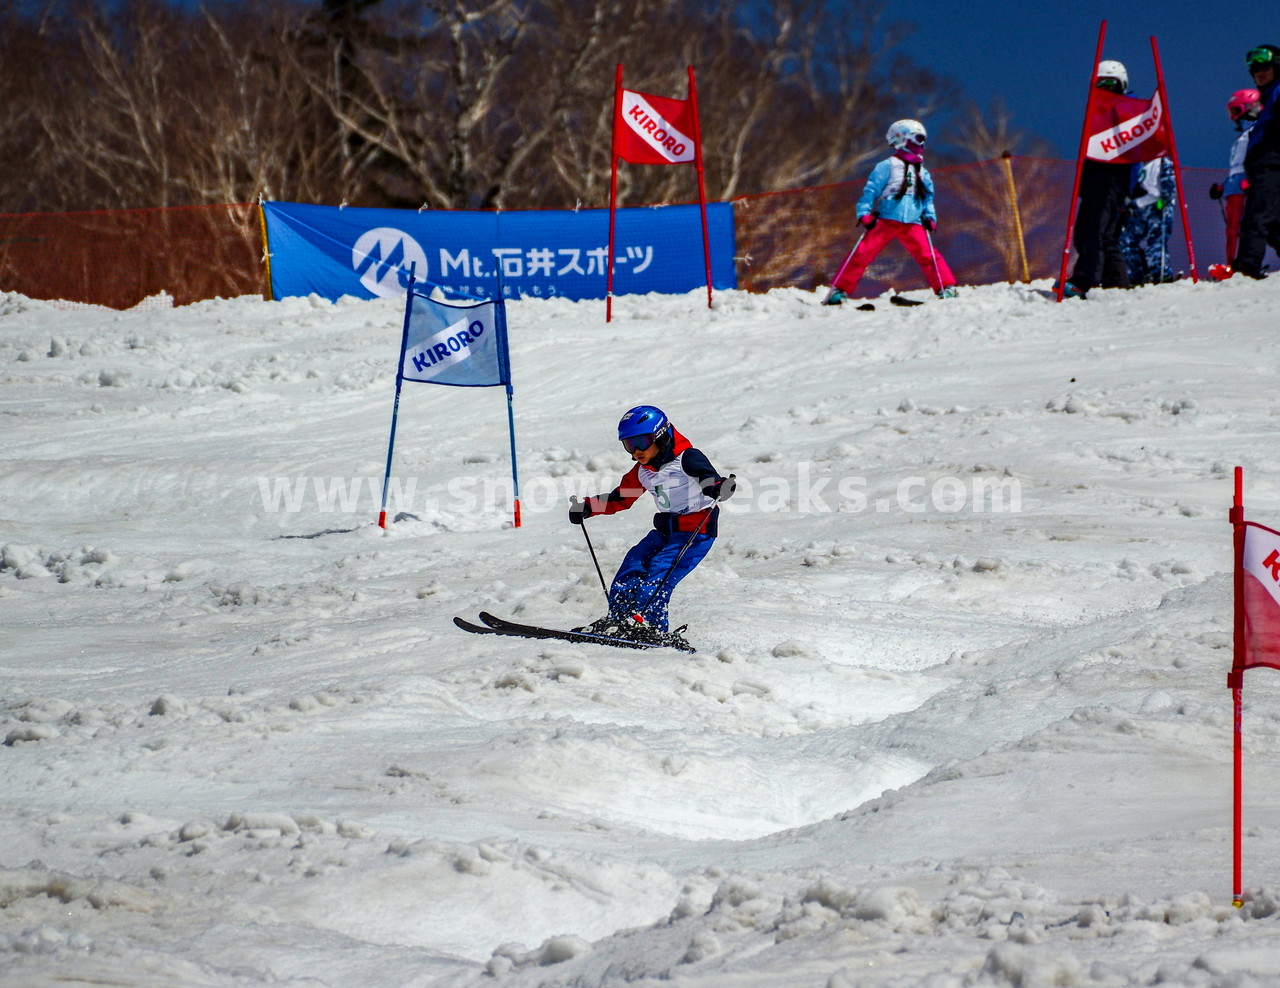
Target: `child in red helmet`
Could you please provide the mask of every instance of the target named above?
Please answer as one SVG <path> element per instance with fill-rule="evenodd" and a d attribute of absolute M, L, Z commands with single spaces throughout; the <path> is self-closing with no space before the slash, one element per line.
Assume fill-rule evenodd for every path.
<path fill-rule="evenodd" d="M 609 615 L 580 630 L 661 642 L 675 637 L 668 634 L 668 604 L 674 587 L 707 555 L 716 537 L 719 511 L 717 502 L 729 498 L 736 488 L 735 478 L 721 476 L 706 457 L 672 426 L 664 413 L 653 405 L 641 405 L 628 410 L 619 423 L 617 436 L 635 464 L 613 491 L 581 500 L 571 499 L 568 520 L 579 526 L 589 517 L 616 513 L 633 505 L 646 491 L 653 495 L 658 511 L 653 520 L 653 529 L 627 553 L 609 589 Z"/>
<path fill-rule="evenodd" d="M 1227 114 L 1235 124 L 1238 134 L 1232 146 L 1227 177 L 1224 183 L 1215 183 L 1210 189 L 1210 198 L 1221 200 L 1226 228 L 1226 265 L 1212 265 L 1210 274 L 1217 278 L 1231 263 L 1236 255 L 1240 222 L 1243 215 L 1247 182 L 1245 178 L 1244 163 L 1250 131 L 1262 108 L 1258 89 L 1247 88 L 1236 91 L 1227 102 Z"/>

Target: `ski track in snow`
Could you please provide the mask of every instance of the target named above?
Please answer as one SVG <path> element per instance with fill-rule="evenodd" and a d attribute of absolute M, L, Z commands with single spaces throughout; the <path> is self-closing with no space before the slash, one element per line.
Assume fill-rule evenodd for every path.
<path fill-rule="evenodd" d="M 1246 907 L 1230 906 L 1231 468 L 1244 466 L 1248 517 L 1280 524 L 1274 389 L 1280 282 L 1236 282 L 1099 292 L 1087 302 L 1050 303 L 1039 285 L 970 287 L 955 301 L 857 314 L 818 305 L 823 292 L 726 293 L 619 298 L 609 325 L 601 304 L 529 299 L 509 305 L 524 527 L 513 531 L 505 498 L 473 496 L 510 482 L 502 390 L 404 386 L 394 474 L 413 490 L 386 533 L 375 526 L 403 309 L 397 301 L 243 298 L 120 312 L 0 297 L 0 986 L 592 986 L 677 984 L 689 988 L 1124 985 L 1247 987 L 1280 984 L 1279 682 L 1262 670 L 1245 682 Z M 697 655 L 464 635 L 450 621 L 483 610 L 562 628 L 599 616 L 603 595 L 585 543 L 564 517 L 568 495 L 608 491 L 629 466 L 612 433 L 623 409 L 657 403 L 716 465 L 748 487 L 726 506 L 717 547 L 675 594 L 672 619 L 689 624 Z M 648 525 L 649 506 L 588 523 L 606 575 Z M 947 510 L 975 483 L 1019 487 L 1020 511 Z"/>

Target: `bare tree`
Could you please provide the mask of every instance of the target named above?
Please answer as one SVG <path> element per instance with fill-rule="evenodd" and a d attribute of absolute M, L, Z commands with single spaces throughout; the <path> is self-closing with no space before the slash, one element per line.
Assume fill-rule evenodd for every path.
<path fill-rule="evenodd" d="M 949 142 L 952 147 L 967 153 L 975 160 L 985 160 L 999 157 L 1005 153 L 1033 156 L 1050 157 L 1053 152 L 1052 146 L 1043 138 L 1015 125 L 1002 97 L 997 97 L 990 103 L 985 112 L 973 100 L 966 103 L 959 124 Z"/>
<path fill-rule="evenodd" d="M 1046 140 L 1015 127 L 1002 99 L 996 99 L 984 114 L 975 102 L 968 102 L 957 134 L 950 141 L 951 146 L 967 152 L 981 164 L 949 167 L 945 175 L 946 192 L 953 205 L 949 212 L 947 235 L 953 238 L 968 235 L 988 248 L 989 256 L 1000 264 L 981 275 L 983 280 L 1023 281 L 1032 275 L 1026 240 L 1035 233 L 1056 226 L 1060 219 L 1054 163 L 1046 160 L 1051 150 Z M 1040 156 L 1024 157 L 1013 158 L 1014 152 Z"/>
<path fill-rule="evenodd" d="M 38 167 L 32 167 L 32 160 L 40 153 L 37 122 L 42 95 L 47 92 L 42 85 L 46 75 L 41 55 L 49 43 L 41 37 L 39 24 L 22 17 L 14 0 L 0 3 L 0 77 L 0 176 L 0 190 L 12 210 L 32 209 L 41 199 Z"/>
<path fill-rule="evenodd" d="M 47 0 L 40 17 L 16 11 L 10 0 L 4 14 L 26 46 L 7 45 L 0 69 L 0 89 L 11 134 L 0 133 L 0 157 L 40 147 L 40 159 L 0 193 L 0 209 L 21 201 L 52 209 L 170 205 L 274 197 L 368 205 L 519 208 L 605 204 L 610 171 L 614 67 L 625 64 L 627 87 L 683 98 L 689 64 L 697 67 L 708 193 L 713 198 L 848 178 L 882 148 L 879 133 L 888 117 L 927 113 L 945 103 L 940 82 L 901 53 L 907 27 L 888 23 L 874 0 L 785 0 L 743 8 L 702 0 L 323 0 L 264 0 L 250 9 L 232 2 L 192 9 L 169 0 L 123 0 L 106 8 L 81 0 Z M 697 193 L 691 168 L 626 167 L 620 177 L 622 197 L 628 203 L 690 200 Z"/>

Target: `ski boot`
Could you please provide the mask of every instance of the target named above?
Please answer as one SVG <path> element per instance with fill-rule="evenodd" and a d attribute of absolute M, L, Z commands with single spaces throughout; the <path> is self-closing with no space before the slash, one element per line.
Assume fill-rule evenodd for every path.
<path fill-rule="evenodd" d="M 687 625 L 683 625 L 673 631 L 665 631 L 645 623 L 636 615 L 624 623 L 620 633 L 616 636 L 655 646 L 676 648 L 685 651 L 695 651 L 683 636 L 683 632 L 687 630 Z"/>
<path fill-rule="evenodd" d="M 611 637 L 621 637 L 621 632 L 623 625 L 623 619 L 611 614 L 594 621 L 586 625 L 572 628 L 573 632 Z"/>
<path fill-rule="evenodd" d="M 845 292 L 837 288 L 833 288 L 821 304 L 827 306 L 837 306 L 842 304 L 848 297 Z"/>

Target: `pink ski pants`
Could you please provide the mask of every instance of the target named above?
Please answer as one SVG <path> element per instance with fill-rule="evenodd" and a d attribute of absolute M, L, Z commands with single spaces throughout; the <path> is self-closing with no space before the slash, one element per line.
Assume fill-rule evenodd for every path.
<path fill-rule="evenodd" d="M 911 256 L 921 268 L 931 288 L 935 293 L 955 284 L 955 278 L 942 255 L 931 249 L 930 242 L 923 226 L 881 218 L 865 235 L 846 260 L 832 285 L 851 297 L 866 269 L 889 243 L 894 240 L 901 242 Z"/>

